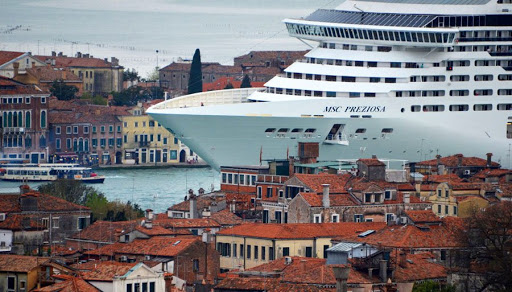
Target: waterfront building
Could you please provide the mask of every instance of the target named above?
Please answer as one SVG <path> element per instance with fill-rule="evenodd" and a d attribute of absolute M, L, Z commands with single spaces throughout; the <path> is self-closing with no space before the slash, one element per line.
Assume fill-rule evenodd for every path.
<path fill-rule="evenodd" d="M 162 100 L 156 100 L 146 103 L 140 103 L 128 110 L 128 115 L 119 116 L 122 124 L 122 164 L 170 164 L 187 161 L 187 157 L 190 152 L 184 149 L 180 149 L 180 142 L 166 129 L 162 125 L 146 114 L 146 109 L 153 104 L 160 102 Z"/>
<path fill-rule="evenodd" d="M 284 20 L 289 35 L 302 41 L 309 41 L 319 43 L 300 60 L 287 67 L 284 74 L 279 74 L 265 84 L 265 88 L 255 89 L 245 95 L 238 91 L 205 92 L 169 100 L 149 109 L 149 114 L 169 128 L 216 170 L 223 165 L 257 165 L 260 148 L 264 159 L 284 159 L 287 148 L 294 154 L 298 142 L 319 142 L 320 152 L 319 161 L 328 161 L 340 158 L 377 157 L 415 161 L 432 158 L 437 154 L 445 156 L 460 152 L 467 156 L 477 156 L 482 149 L 493 153 L 496 161 L 505 161 L 509 155 L 512 134 L 510 88 L 512 58 L 509 45 L 512 27 L 508 21 L 511 15 L 510 3 L 503 1 L 437 1 L 347 0 L 334 9 L 320 9 L 305 17 Z"/>
<path fill-rule="evenodd" d="M 0 76 L 11 78 L 13 78 L 17 70 L 20 73 L 25 73 L 27 68 L 38 67 L 46 67 L 47 64 L 32 56 L 31 52 L 24 52 L 4 51 L 0 51 Z M 14 65 L 16 63 L 19 65 Z"/>
<path fill-rule="evenodd" d="M 2 128 L 0 135 L 0 152 L 1 158 L 5 161 L 28 161 L 33 163 L 48 162 L 48 142 L 49 136 L 48 113 L 48 102 L 50 94 L 33 85 L 27 85 L 5 77 L 0 77 L 0 116 L 1 120 L 0 124 Z M 12 65 L 16 67 L 20 65 L 16 62 Z"/>
<path fill-rule="evenodd" d="M 123 67 L 119 65 L 119 60 L 113 57 L 112 57 L 110 63 L 107 58 L 103 59 L 95 58 L 87 54 L 77 53 L 76 57 L 68 57 L 60 53 L 52 52 L 52 56 L 36 56 L 36 58 L 50 66 L 57 69 L 66 68 L 83 80 L 83 91 L 92 93 L 93 94 L 101 94 L 105 95 L 113 92 L 118 92 L 122 90 L 123 82 Z"/>

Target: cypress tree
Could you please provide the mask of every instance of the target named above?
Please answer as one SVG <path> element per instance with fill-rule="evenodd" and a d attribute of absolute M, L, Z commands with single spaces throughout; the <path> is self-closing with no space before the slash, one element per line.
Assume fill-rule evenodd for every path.
<path fill-rule="evenodd" d="M 241 84 L 240 88 L 251 88 L 252 86 L 251 87 L 251 82 L 250 77 L 246 74 L 243 79 Z"/>
<path fill-rule="evenodd" d="M 194 94 L 192 93 L 202 92 L 202 72 L 201 63 L 200 50 L 196 48 L 191 65 L 191 67 L 189 77 L 188 90 L 188 94 Z"/>

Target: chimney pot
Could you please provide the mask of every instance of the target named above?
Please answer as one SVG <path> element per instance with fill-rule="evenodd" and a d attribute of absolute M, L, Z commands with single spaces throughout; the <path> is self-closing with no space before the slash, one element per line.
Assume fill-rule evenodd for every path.
<path fill-rule="evenodd" d="M 492 165 L 492 161 L 491 159 L 493 155 L 492 153 L 488 153 L 486 154 L 487 158 L 487 167 L 491 167 Z"/>

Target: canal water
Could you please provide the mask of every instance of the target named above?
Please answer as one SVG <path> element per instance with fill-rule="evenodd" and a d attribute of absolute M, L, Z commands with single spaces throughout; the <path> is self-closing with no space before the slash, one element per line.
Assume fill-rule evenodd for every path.
<path fill-rule="evenodd" d="M 150 208 L 157 212 L 164 212 L 169 207 L 183 200 L 189 189 L 193 189 L 196 194 L 199 188 L 203 188 L 207 193 L 213 189 L 218 190 L 220 187 L 220 181 L 218 172 L 209 167 L 201 168 L 172 168 L 136 169 L 99 169 L 94 171 L 99 174 L 106 176 L 104 184 L 93 184 L 89 185 L 104 193 L 109 200 L 131 201 L 139 204 L 143 210 Z M 19 182 L 10 182 L 0 181 L 0 193 L 9 193 L 18 192 Z M 29 183 L 31 188 L 36 189 L 42 183 Z"/>

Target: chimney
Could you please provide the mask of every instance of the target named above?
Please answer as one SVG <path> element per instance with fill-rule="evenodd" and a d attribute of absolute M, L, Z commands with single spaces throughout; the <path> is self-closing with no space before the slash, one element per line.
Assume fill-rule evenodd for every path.
<path fill-rule="evenodd" d="M 108 58 L 104 58 L 104 62 L 107 63 L 108 63 Z"/>
<path fill-rule="evenodd" d="M 492 153 L 488 153 L 486 154 L 487 158 L 487 166 L 489 169 L 492 165 L 492 161 L 491 158 L 493 155 Z"/>
<path fill-rule="evenodd" d="M 324 208 L 329 208 L 330 206 L 329 193 L 329 189 L 330 185 L 328 184 L 322 184 L 323 188 L 323 193 L 322 204 Z"/>
<path fill-rule="evenodd" d="M 377 156 L 376 155 L 372 155 L 372 159 L 377 159 Z"/>
<path fill-rule="evenodd" d="M 457 159 L 458 167 L 460 167 L 462 166 L 463 155 L 461 154 L 457 154 L 454 156 L 456 156 L 458 160 Z"/>
<path fill-rule="evenodd" d="M 76 55 L 77 58 L 82 58 L 82 53 L 81 52 L 77 52 Z"/>
<path fill-rule="evenodd" d="M 289 175 L 290 177 L 293 176 L 295 168 L 294 170 L 294 163 L 295 161 L 293 156 L 291 156 L 287 158 L 289 161 Z"/>
<path fill-rule="evenodd" d="M 63 57 L 63 53 L 61 52 L 59 52 L 57 56 L 59 57 Z"/>
<path fill-rule="evenodd" d="M 56 57 L 57 55 L 55 51 L 52 51 L 51 53 L 52 57 Z"/>
<path fill-rule="evenodd" d="M 407 261 L 406 254 L 405 252 L 401 252 L 399 256 L 399 263 L 400 267 L 405 268 L 407 268 Z"/>
<path fill-rule="evenodd" d="M 439 155 L 436 155 L 437 165 L 438 168 L 441 163 L 441 157 L 443 156 Z"/>
<path fill-rule="evenodd" d="M 18 188 L 20 188 L 20 195 L 26 194 L 27 193 L 31 190 L 29 186 L 27 185 L 22 185 Z"/>
<path fill-rule="evenodd" d="M 19 73 L 19 62 L 14 62 L 13 65 L 14 73 L 13 77 L 16 77 Z"/>
<path fill-rule="evenodd" d="M 153 210 L 151 209 L 147 209 L 146 212 L 146 219 L 149 220 L 153 220 L 154 216 Z"/>
<path fill-rule="evenodd" d="M 67 79 L 67 70 L 63 70 L 62 73 L 62 79 L 65 80 Z"/>
<path fill-rule="evenodd" d="M 336 281 L 336 292 L 346 292 L 348 291 L 347 282 L 350 270 L 350 268 L 348 267 L 333 267 L 333 270 Z"/>
<path fill-rule="evenodd" d="M 379 273 L 382 282 L 386 282 L 388 277 L 387 276 L 387 260 L 380 260 L 380 270 L 379 268 L 380 275 Z"/>
<path fill-rule="evenodd" d="M 403 203 L 406 204 L 410 204 L 410 193 L 403 193 Z"/>
<path fill-rule="evenodd" d="M 198 194 L 200 195 L 204 195 L 205 191 L 203 188 L 201 188 L 198 190 Z"/>
<path fill-rule="evenodd" d="M 191 189 L 190 191 L 189 189 L 189 207 L 190 219 L 196 219 L 197 217 L 197 204 L 196 197 Z"/>
<path fill-rule="evenodd" d="M 37 66 L 35 64 L 37 63 L 33 62 L 31 64 L 32 66 L 30 67 L 34 68 Z"/>

